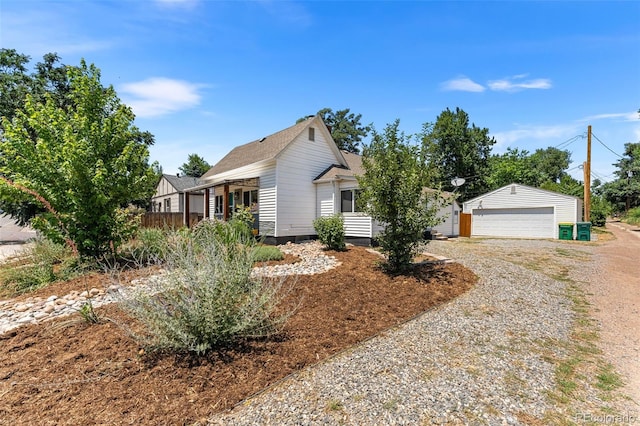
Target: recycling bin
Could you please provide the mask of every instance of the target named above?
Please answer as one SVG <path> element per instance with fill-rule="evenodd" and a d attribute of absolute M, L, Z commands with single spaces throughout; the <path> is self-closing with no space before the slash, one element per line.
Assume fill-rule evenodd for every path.
<path fill-rule="evenodd" d="M 559 239 L 562 240 L 573 240 L 573 233 L 574 223 L 562 222 L 560 223 L 559 224 Z"/>
<path fill-rule="evenodd" d="M 592 226 L 591 222 L 577 222 L 576 225 L 576 231 L 577 233 L 576 240 L 585 241 L 590 241 L 591 239 L 591 226 Z"/>

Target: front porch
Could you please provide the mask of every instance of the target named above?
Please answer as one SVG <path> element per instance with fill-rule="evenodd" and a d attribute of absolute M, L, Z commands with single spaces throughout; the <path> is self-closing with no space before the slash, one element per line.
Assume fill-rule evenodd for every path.
<path fill-rule="evenodd" d="M 205 184 L 188 189 L 185 193 L 195 192 L 200 190 L 204 190 L 204 218 L 214 218 L 220 220 L 229 220 L 238 209 L 248 207 L 254 218 L 253 228 L 260 231 L 259 192 L 260 186 L 260 178 L 251 178 L 227 180 L 221 182 Z M 185 202 L 183 220 L 184 226 L 189 226 L 189 220 L 190 206 L 188 202 Z M 187 196 L 184 200 L 188 200 Z"/>

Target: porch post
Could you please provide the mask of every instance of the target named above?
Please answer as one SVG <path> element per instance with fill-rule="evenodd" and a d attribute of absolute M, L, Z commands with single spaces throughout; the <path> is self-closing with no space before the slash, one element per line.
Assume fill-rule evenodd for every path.
<path fill-rule="evenodd" d="M 205 188 L 205 194 L 204 201 L 205 199 L 204 212 L 204 218 L 208 220 L 210 213 L 210 190 L 209 188 Z"/>
<path fill-rule="evenodd" d="M 190 215 L 190 207 L 189 198 L 190 200 L 189 192 L 184 191 L 184 225 L 188 227 L 190 227 L 189 219 Z"/>
<path fill-rule="evenodd" d="M 225 182 L 224 187 L 224 203 L 223 218 L 225 221 L 229 219 L 229 212 L 229 184 Z"/>

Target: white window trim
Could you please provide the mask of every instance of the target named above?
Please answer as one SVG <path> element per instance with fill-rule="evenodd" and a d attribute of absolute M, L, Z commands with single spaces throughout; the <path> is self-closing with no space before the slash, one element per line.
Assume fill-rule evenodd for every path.
<path fill-rule="evenodd" d="M 339 207 L 340 213 L 345 216 L 365 216 L 367 215 L 360 211 L 355 211 L 356 207 L 356 192 L 360 188 L 340 188 Z M 351 206 L 352 210 L 348 212 L 342 212 L 342 192 L 351 191 L 352 195 Z"/>

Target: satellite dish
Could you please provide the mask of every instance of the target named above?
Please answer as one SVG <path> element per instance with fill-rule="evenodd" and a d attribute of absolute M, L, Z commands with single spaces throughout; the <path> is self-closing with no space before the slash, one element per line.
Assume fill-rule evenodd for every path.
<path fill-rule="evenodd" d="M 451 184 L 456 188 L 461 186 L 467 181 L 463 178 L 455 178 L 451 180 Z"/>

